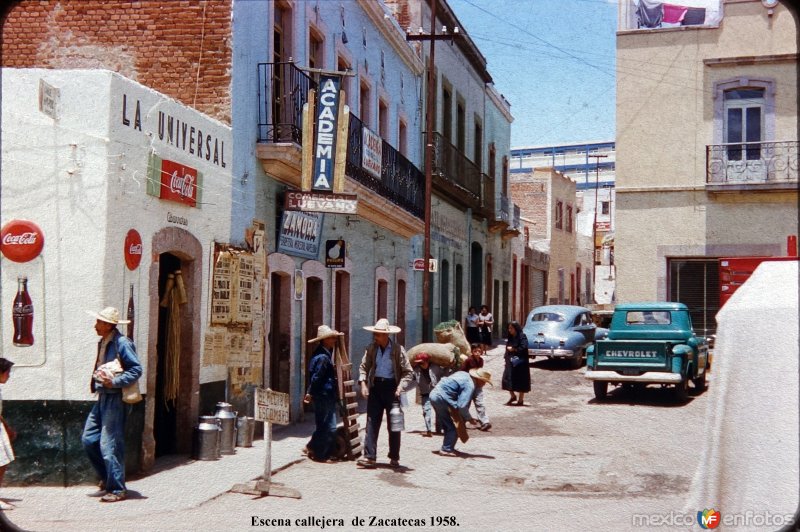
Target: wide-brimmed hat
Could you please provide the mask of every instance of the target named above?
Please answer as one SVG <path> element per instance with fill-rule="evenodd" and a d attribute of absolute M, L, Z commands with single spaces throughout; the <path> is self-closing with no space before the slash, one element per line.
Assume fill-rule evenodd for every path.
<path fill-rule="evenodd" d="M 491 373 L 487 370 L 483 368 L 477 368 L 469 370 L 470 376 L 484 381 L 490 385 L 494 386 L 491 380 Z"/>
<path fill-rule="evenodd" d="M 320 325 L 317 331 L 317 335 L 315 338 L 308 340 L 308 343 L 312 343 L 326 338 L 333 337 L 343 336 L 344 333 L 335 330 L 326 325 Z"/>
<path fill-rule="evenodd" d="M 86 313 L 92 316 L 99 320 L 116 325 L 119 324 L 127 324 L 131 322 L 128 320 L 124 320 L 120 319 L 120 314 L 119 310 L 113 307 L 107 307 L 100 311 L 99 313 L 87 310 Z"/>
<path fill-rule="evenodd" d="M 363 329 L 373 332 L 391 334 L 395 334 L 400 332 L 401 328 L 397 326 L 390 325 L 388 319 L 384 318 L 380 318 L 374 326 L 364 326 Z"/>

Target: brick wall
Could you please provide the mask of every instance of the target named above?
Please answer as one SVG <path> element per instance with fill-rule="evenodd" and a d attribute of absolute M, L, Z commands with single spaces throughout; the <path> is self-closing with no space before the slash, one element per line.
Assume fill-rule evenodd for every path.
<path fill-rule="evenodd" d="M 510 195 L 513 202 L 520 206 L 520 216 L 525 219 L 521 223 L 529 228 L 531 240 L 536 240 L 549 238 L 548 225 L 548 191 L 549 179 L 544 177 L 534 177 L 532 173 L 516 173 L 511 176 Z"/>
<path fill-rule="evenodd" d="M 114 71 L 165 94 L 212 117 L 230 124 L 231 45 L 231 0 L 190 0 L 156 1 L 151 0 L 57 1 L 18 2 L 6 9 L 2 27 L 2 66 L 19 68 L 106 69 Z"/>

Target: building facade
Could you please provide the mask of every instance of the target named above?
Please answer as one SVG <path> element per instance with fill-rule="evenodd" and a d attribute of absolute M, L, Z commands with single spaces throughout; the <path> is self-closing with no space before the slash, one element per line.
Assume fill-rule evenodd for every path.
<path fill-rule="evenodd" d="M 210 324 L 209 265 L 216 243 L 228 242 L 232 143 L 230 127 L 115 73 L 101 70 L 3 69 L 2 224 L 24 219 L 37 223 L 45 244 L 39 256 L 22 264 L 2 257 L 2 304 L 10 306 L 15 297 L 17 276 L 26 276 L 34 310 L 34 345 L 14 346 L 11 319 L 2 322 L 3 356 L 15 361 L 14 386 L 5 387 L 5 412 L 26 435 L 14 446 L 22 464 L 36 463 L 38 467 L 11 467 L 10 478 L 25 482 L 80 482 L 91 474 L 78 438 L 94 399 L 88 386 L 98 348 L 93 318 L 85 313 L 112 305 L 127 313 L 135 324 L 119 328 L 134 339 L 144 370 L 139 386 L 147 400 L 133 407 L 127 457 L 132 468 L 149 468 L 157 455 L 191 451 L 192 429 L 204 402 L 215 401 L 214 383 L 221 382 L 224 397 L 228 368 L 226 361 L 216 362 L 204 352 L 203 340 Z M 172 306 L 174 294 L 167 289 L 181 278 L 186 296 Z M 167 328 L 177 331 L 178 343 L 174 348 L 166 347 Z"/>
<path fill-rule="evenodd" d="M 519 147 L 511 149 L 511 173 L 526 173 L 537 168 L 552 168 L 576 182 L 576 225 L 578 236 L 578 262 L 586 265 L 587 269 L 598 282 L 594 284 L 594 292 L 582 297 L 583 303 L 612 303 L 615 290 L 614 243 L 616 200 L 615 185 L 616 152 L 614 140 L 598 142 L 572 143 L 544 146 Z"/>
<path fill-rule="evenodd" d="M 677 26 L 644 27 L 633 2 L 620 2 L 617 54 L 619 64 L 648 64 L 648 74 L 620 77 L 617 94 L 617 122 L 620 126 L 617 136 L 617 172 L 616 253 L 618 301 L 647 300 L 681 301 L 689 306 L 696 330 L 712 334 L 720 295 L 718 259 L 726 256 L 785 255 L 787 236 L 797 233 L 798 170 L 797 159 L 797 21 L 782 3 L 769 7 L 759 1 L 729 1 L 687 7 L 692 16 Z"/>

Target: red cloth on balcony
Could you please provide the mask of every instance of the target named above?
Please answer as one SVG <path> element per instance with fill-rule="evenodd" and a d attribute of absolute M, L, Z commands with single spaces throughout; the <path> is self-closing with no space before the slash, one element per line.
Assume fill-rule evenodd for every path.
<path fill-rule="evenodd" d="M 682 22 L 688 10 L 688 7 L 684 6 L 669 4 L 664 2 L 663 7 L 663 16 L 662 23 L 678 23 Z"/>

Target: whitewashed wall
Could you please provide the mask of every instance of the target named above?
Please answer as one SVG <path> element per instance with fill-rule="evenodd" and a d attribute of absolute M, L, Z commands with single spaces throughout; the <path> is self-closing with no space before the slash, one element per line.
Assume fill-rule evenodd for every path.
<path fill-rule="evenodd" d="M 129 283 L 135 284 L 136 319 L 135 338 L 142 363 L 147 361 L 148 318 L 152 234 L 167 226 L 184 227 L 201 242 L 202 319 L 197 330 L 202 335 L 208 320 L 208 264 L 213 240 L 226 241 L 230 232 L 232 140 L 228 127 L 120 75 L 100 70 L 2 69 L 2 223 L 19 218 L 35 221 L 43 230 L 46 245 L 39 259 L 21 265 L 2 258 L 2 355 L 16 362 L 13 383 L 4 389 L 6 399 L 85 399 L 89 397 L 89 378 L 96 354 L 97 337 L 93 329 L 94 319 L 84 312 L 112 305 L 126 311 Z M 148 157 L 153 154 L 197 169 L 204 177 L 201 208 L 193 208 L 146 195 Z M 208 160 L 158 138 L 159 110 L 192 125 L 224 144 L 224 165 Z M 26 349 L 12 346 L 13 329 L 10 314 L 18 274 L 27 274 L 34 305 L 35 345 Z M 144 254 L 139 268 L 131 273 L 125 266 L 123 252 L 125 235 L 131 227 L 141 234 Z M 60 89 L 57 121 L 39 111 L 39 80 Z M 168 222 L 168 213 L 186 220 L 186 225 Z M 126 101 L 125 117 L 131 123 L 123 124 L 123 94 Z M 213 380 L 210 375 L 201 375 L 201 380 Z M 137 101 L 140 123 L 136 123 Z"/>

